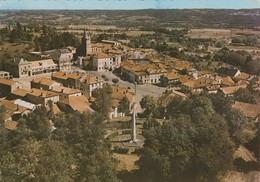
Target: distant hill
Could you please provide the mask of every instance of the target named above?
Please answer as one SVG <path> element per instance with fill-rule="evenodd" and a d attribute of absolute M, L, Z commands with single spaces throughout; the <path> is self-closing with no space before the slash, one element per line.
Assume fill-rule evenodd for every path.
<path fill-rule="evenodd" d="M 134 27 L 153 26 L 178 27 L 201 28 L 251 28 L 256 29 L 260 28 L 259 24 L 260 20 L 260 9 L 243 9 L 239 10 L 227 9 L 186 9 L 182 10 L 178 9 L 166 9 L 162 10 L 150 9 L 146 9 L 142 10 L 32 10 L 0 11 L 0 19 L 2 23 L 10 23 L 10 21 L 20 21 L 21 23 L 25 23 L 37 21 L 42 21 L 46 23 L 53 24 L 57 23 L 62 24 L 66 22 L 61 20 L 65 19 L 73 21 L 65 21 L 74 24 L 87 24 L 91 23 L 98 24 L 116 25 L 120 27 Z M 15 19 L 11 19 L 12 16 Z M 152 19 L 154 21 L 148 21 Z"/>

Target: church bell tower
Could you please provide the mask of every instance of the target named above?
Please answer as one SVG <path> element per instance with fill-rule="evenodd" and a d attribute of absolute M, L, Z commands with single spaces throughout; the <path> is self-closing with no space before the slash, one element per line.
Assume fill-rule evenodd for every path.
<path fill-rule="evenodd" d="M 83 56 L 88 56 L 86 55 L 91 54 L 91 37 L 87 34 L 86 30 L 84 30 L 84 34 L 82 38 L 83 53 Z"/>

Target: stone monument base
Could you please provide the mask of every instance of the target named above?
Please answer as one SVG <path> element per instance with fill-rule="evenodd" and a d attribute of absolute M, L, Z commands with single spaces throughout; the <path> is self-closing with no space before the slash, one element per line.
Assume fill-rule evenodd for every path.
<path fill-rule="evenodd" d="M 128 140 L 123 140 L 122 142 L 123 146 L 128 147 L 142 147 L 144 143 L 143 141 L 137 140 L 133 141 L 132 139 L 126 139 Z"/>

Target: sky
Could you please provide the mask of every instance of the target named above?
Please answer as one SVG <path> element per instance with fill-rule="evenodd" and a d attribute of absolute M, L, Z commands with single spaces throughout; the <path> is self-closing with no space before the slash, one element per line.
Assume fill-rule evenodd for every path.
<path fill-rule="evenodd" d="M 199 9 L 211 8 L 218 9 L 245 9 L 260 8 L 260 0 L 0 0 L 0 10 L 21 9 L 91 9 L 151 9 L 190 9 L 194 8 Z"/>

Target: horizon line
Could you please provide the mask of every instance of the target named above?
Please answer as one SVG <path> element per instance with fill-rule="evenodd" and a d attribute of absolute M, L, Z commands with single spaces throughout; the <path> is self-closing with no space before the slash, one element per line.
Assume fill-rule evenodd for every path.
<path fill-rule="evenodd" d="M 1 9 L 0 7 L 0 11 L 27 11 L 25 10 L 32 11 L 44 10 L 49 11 L 56 11 L 71 10 L 75 11 L 76 10 L 83 11 L 81 10 L 92 11 L 96 10 L 109 11 L 114 11 L 121 10 L 126 11 L 131 10 L 129 11 L 136 10 L 260 10 L 260 8 L 152 8 L 130 9 Z"/>

